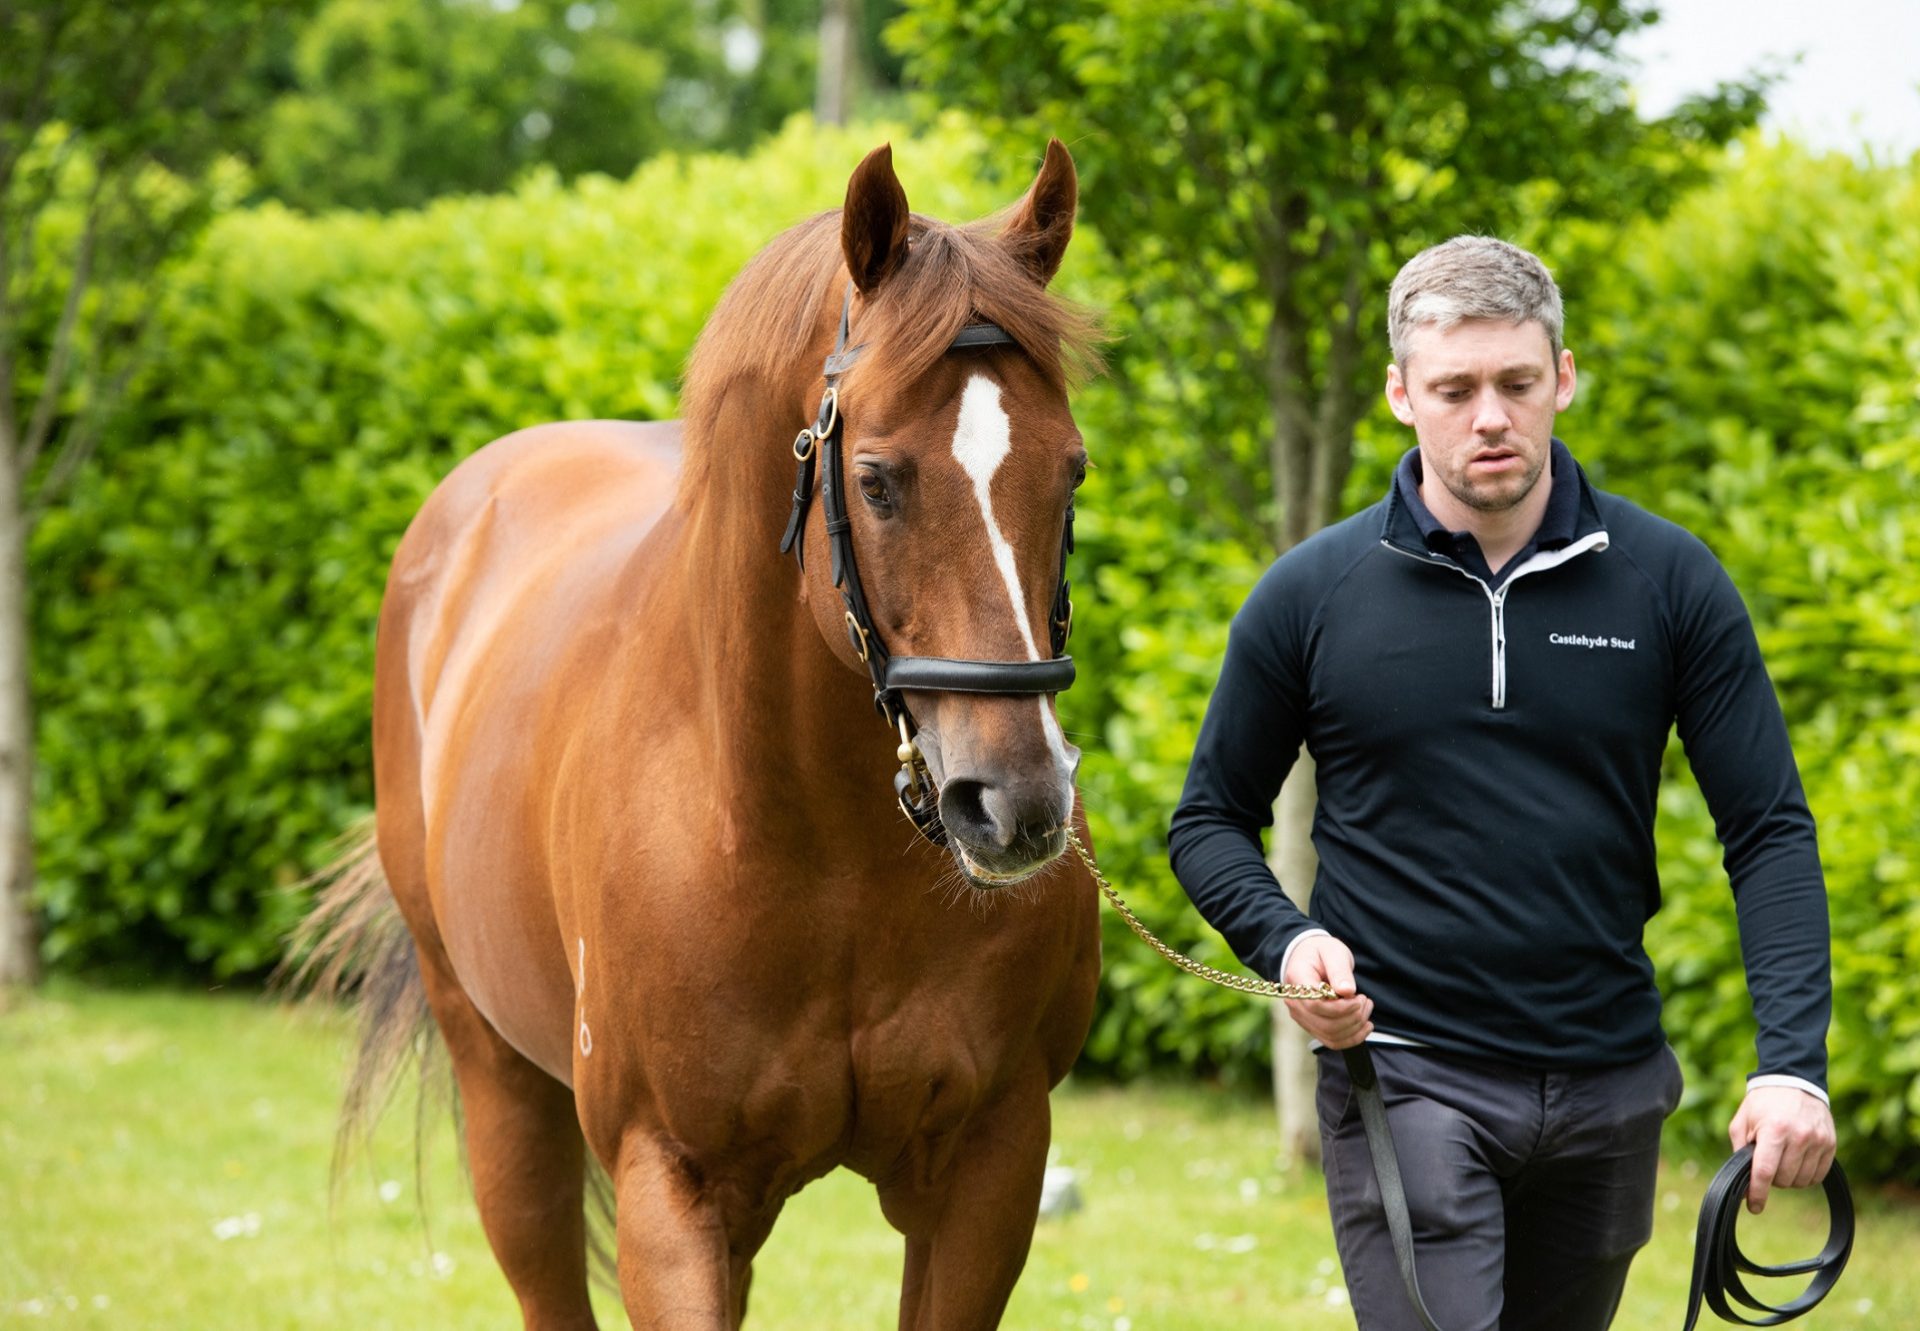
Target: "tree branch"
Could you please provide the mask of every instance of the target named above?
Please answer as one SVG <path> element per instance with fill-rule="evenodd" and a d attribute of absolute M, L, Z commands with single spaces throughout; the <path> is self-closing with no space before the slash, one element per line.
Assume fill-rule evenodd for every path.
<path fill-rule="evenodd" d="M 79 135 L 70 132 L 62 138 L 45 170 L 39 173 L 38 181 L 31 193 L 24 193 L 14 201 L 19 205 L 13 211 L 20 221 L 18 241 L 12 252 L 15 261 L 23 271 L 31 272 L 31 248 L 35 234 L 48 206 L 55 196 L 67 165 L 80 143 Z M 0 245 L 11 244 L 11 217 L 0 215 Z"/>
<path fill-rule="evenodd" d="M 71 355 L 74 332 L 83 298 L 91 278 L 93 256 L 104 206 L 105 176 L 98 176 L 87 199 L 85 223 L 75 249 L 72 274 L 50 350 L 41 389 L 18 456 L 18 465 L 23 476 L 35 463 L 50 432 Z"/>
<path fill-rule="evenodd" d="M 1187 161 L 1218 194 L 1222 208 L 1241 191 L 1235 182 L 1221 172 L 1216 162 L 1200 147 L 1190 130 L 1180 135 L 1181 147 Z M 1266 234 L 1256 219 L 1249 219 L 1251 229 L 1237 221 L 1230 222 L 1230 230 L 1239 236 L 1245 253 L 1259 257 L 1273 238 Z"/>
<path fill-rule="evenodd" d="M 17 421 L 14 400 L 10 286 L 12 278 L 4 232 L 0 230 L 0 466 L 11 466 L 16 456 Z"/>
<path fill-rule="evenodd" d="M 1355 420 L 1355 380 L 1359 358 L 1359 330 L 1366 252 L 1364 237 L 1351 237 L 1343 286 L 1344 315 L 1331 326 L 1326 367 L 1318 405 L 1308 501 L 1317 527 L 1330 521 L 1337 512 L 1341 489 L 1351 465 L 1351 430 Z"/>
<path fill-rule="evenodd" d="M 74 8 L 62 5 L 56 11 L 54 21 L 47 31 L 45 44 L 34 72 L 34 86 L 24 103 L 24 108 L 17 122 L 21 129 L 21 138 L 12 144 L 0 136 L 0 218 L 5 215 L 9 188 L 19 160 L 30 148 L 47 119 L 48 99 L 55 54 L 66 27 L 74 18 Z"/>
<path fill-rule="evenodd" d="M 20 474 L 16 466 L 17 450 L 17 426 L 12 407 L 11 367 L 4 358 L 0 358 L 0 467 L 13 468 L 13 474 Z"/>
<path fill-rule="evenodd" d="M 29 533 L 35 528 L 43 515 L 95 450 L 106 413 L 120 401 L 128 383 L 142 361 L 152 315 L 144 318 L 134 347 L 103 392 L 94 393 L 85 407 L 63 430 L 60 448 L 25 509 L 25 522 Z"/>
<path fill-rule="evenodd" d="M 26 278 L 32 273 L 31 252 L 37 230 L 78 141 L 78 136 L 70 133 L 64 137 L 32 194 L 16 182 L 16 188 L 26 195 L 19 202 L 20 232 L 16 248 L 5 209 L 0 207 L 0 426 L 5 426 L 6 448 L 1 464 L 14 458 L 19 441 L 19 424 L 15 405 L 14 328 L 17 305 L 12 283 L 16 272 L 23 274 L 21 297 L 24 301 Z"/>
<path fill-rule="evenodd" d="M 1269 457 L 1278 507 L 1274 537 L 1277 549 L 1284 552 L 1313 530 L 1306 511 L 1313 424 L 1306 402 L 1309 373 L 1304 332 L 1294 308 L 1296 259 L 1288 240 L 1304 222 L 1305 200 L 1298 195 L 1274 194 L 1270 208 L 1281 242 L 1270 253 L 1270 311 L 1267 330 L 1265 376 L 1272 423 Z"/>

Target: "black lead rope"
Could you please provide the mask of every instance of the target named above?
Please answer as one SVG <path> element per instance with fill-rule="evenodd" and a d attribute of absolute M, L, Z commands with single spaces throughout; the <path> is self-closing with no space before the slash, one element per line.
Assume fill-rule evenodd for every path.
<path fill-rule="evenodd" d="M 1381 1193 L 1388 1229 L 1408 1297 L 1424 1331 L 1439 1331 L 1421 1296 L 1417 1279 L 1411 1222 L 1392 1137 L 1373 1061 L 1364 1043 L 1341 1051 L 1358 1103 L 1375 1177 Z"/>
<path fill-rule="evenodd" d="M 1830 1215 L 1829 1235 L 1816 1257 L 1775 1265 L 1754 1262 L 1738 1247 L 1737 1222 L 1751 1177 L 1752 1146 L 1742 1148 L 1717 1172 L 1707 1188 L 1699 1215 L 1693 1271 L 1684 1331 L 1693 1331 L 1703 1302 L 1724 1320 L 1748 1326 L 1774 1326 L 1797 1318 L 1819 1304 L 1836 1285 L 1852 1249 L 1855 1227 L 1851 1195 L 1840 1163 L 1833 1162 L 1823 1183 Z M 1424 1331 L 1440 1331 L 1419 1293 L 1410 1217 L 1378 1078 L 1370 1053 L 1364 1044 L 1341 1051 L 1355 1092 L 1376 1180 L 1381 1192 L 1389 1232 L 1408 1297 Z M 1813 1274 L 1812 1282 L 1797 1296 L 1778 1306 L 1763 1302 L 1741 1281 L 1742 1274 L 1773 1278 Z M 1762 1316 L 1750 1319 L 1732 1307 L 1733 1301 Z"/>
<path fill-rule="evenodd" d="M 1798 1317 L 1820 1303 L 1837 1283 L 1851 1252 L 1855 1230 L 1853 1205 L 1844 1172 L 1835 1160 L 1822 1183 L 1830 1214 L 1828 1240 L 1814 1258 L 1776 1265 L 1759 1264 L 1749 1259 L 1739 1247 L 1735 1228 L 1750 1179 L 1752 1146 L 1738 1151 L 1714 1176 L 1703 1199 L 1699 1217 L 1689 1310 L 1683 1331 L 1693 1331 L 1702 1300 L 1722 1319 L 1750 1326 L 1773 1326 Z M 1753 1296 L 1741 1280 L 1742 1273 L 1766 1277 L 1787 1277 L 1812 1273 L 1813 1279 L 1803 1293 L 1781 1305 L 1770 1305 Z M 1752 1320 L 1730 1306 L 1729 1297 L 1763 1316 Z"/>

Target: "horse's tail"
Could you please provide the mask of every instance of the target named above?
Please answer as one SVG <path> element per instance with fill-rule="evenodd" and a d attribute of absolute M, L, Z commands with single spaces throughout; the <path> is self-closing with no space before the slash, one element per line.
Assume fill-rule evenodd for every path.
<path fill-rule="evenodd" d="M 333 1173 L 336 1186 L 351 1148 L 367 1139 L 410 1065 L 418 1067 L 423 1121 L 428 1103 L 442 1103 L 450 1093 L 451 1080 L 425 994 L 418 955 L 380 863 L 373 817 L 368 816 L 343 837 L 341 853 L 310 881 L 321 887 L 314 907 L 297 928 L 273 984 L 307 1001 L 330 1005 L 348 1003 L 357 1013 L 359 1034 L 335 1142 Z"/>

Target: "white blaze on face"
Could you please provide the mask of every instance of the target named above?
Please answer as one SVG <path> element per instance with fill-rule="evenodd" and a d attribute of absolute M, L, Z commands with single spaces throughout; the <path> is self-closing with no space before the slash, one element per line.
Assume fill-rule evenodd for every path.
<path fill-rule="evenodd" d="M 1010 419 L 1000 404 L 1000 386 L 982 375 L 972 375 L 963 391 L 952 452 L 971 481 L 983 518 L 994 560 L 1008 593 L 1014 618 L 1030 660 L 1042 659 L 1030 624 L 1013 550 L 995 520 L 991 495 L 991 480 L 1011 450 Z M 1045 697 L 1036 700 L 1051 752 L 1063 777 L 1071 770 L 1063 735 Z"/>

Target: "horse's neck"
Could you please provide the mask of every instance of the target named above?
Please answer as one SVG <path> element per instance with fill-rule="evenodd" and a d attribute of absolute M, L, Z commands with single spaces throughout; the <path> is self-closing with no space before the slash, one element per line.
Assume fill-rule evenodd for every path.
<path fill-rule="evenodd" d="M 798 427 L 789 414 L 762 401 L 755 410 L 737 406 L 723 413 L 714 437 L 691 442 L 706 451 L 705 476 L 684 498 L 687 519 L 679 568 L 686 583 L 683 603 L 694 608 L 687 626 L 691 658 L 700 664 L 702 705 L 714 725 L 714 744 L 738 780 L 777 775 L 813 790 L 874 781 L 886 792 L 893 742 L 873 709 L 870 684 L 831 652 L 803 595 L 800 569 L 777 549 L 791 506 L 794 461 L 783 445 Z M 826 559 L 828 552 L 815 541 L 807 558 Z M 791 788 L 776 797 L 792 800 Z M 871 744 L 858 742 L 871 731 Z"/>

